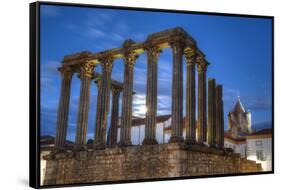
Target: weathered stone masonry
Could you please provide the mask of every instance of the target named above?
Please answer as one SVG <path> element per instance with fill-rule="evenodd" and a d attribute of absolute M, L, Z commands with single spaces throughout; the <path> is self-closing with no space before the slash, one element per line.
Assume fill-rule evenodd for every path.
<path fill-rule="evenodd" d="M 208 63 L 204 55 L 199 49 L 194 39 L 180 27 L 150 34 L 145 42 L 136 43 L 132 40 L 126 40 L 121 48 L 116 48 L 97 53 L 83 52 L 64 57 L 63 63 L 60 69 L 62 78 L 60 100 L 57 121 L 57 131 L 54 151 L 45 157 L 47 161 L 45 185 L 96 182 L 102 181 L 131 180 L 151 178 L 161 178 L 187 176 L 195 176 L 221 174 L 233 174 L 247 172 L 256 172 L 261 170 L 260 165 L 248 160 L 242 159 L 239 155 L 226 151 L 223 146 L 223 136 L 224 131 L 223 116 L 222 85 L 216 85 L 215 79 L 208 78 L 208 100 L 207 102 L 206 75 Z M 172 133 L 168 144 L 159 144 L 156 140 L 157 90 L 158 58 L 163 48 L 170 48 L 172 52 L 172 122 Z M 131 141 L 132 106 L 134 66 L 139 55 L 146 51 L 147 59 L 146 119 L 145 126 L 145 138 L 141 146 L 132 146 Z M 71 80 L 74 73 L 78 73 L 81 81 L 76 137 L 74 149 L 65 148 L 70 93 L 71 87 Z M 86 142 L 88 119 L 95 116 L 88 116 L 90 96 L 90 88 L 92 79 L 97 84 L 98 96 L 96 107 L 96 121 L 93 147 L 87 149 Z M 123 58 L 124 64 L 124 82 L 120 83 L 111 79 L 111 72 L 116 58 Z M 183 56 L 185 57 L 186 79 L 186 139 L 183 138 Z M 121 134 L 119 143 L 117 141 L 117 134 L 119 98 L 122 92 Z M 112 93 L 111 121 L 107 141 L 106 136 L 107 119 L 110 107 L 110 93 Z M 198 84 L 198 108 L 196 109 L 196 73 Z M 102 74 L 95 73 L 95 68 L 99 63 L 102 67 Z M 196 121 L 197 120 L 198 132 L 196 140 Z"/>
<path fill-rule="evenodd" d="M 195 176 L 227 174 L 233 174 L 249 172 L 257 172 L 261 170 L 261 166 L 252 161 L 241 158 L 239 154 L 228 153 L 228 155 L 222 151 L 209 150 L 208 148 L 194 149 L 189 148 L 185 145 L 180 143 L 167 144 L 139 146 L 119 147 L 101 150 L 91 151 L 86 151 L 63 153 L 56 154 L 54 158 L 50 159 L 47 163 L 47 169 L 45 184 L 62 184 L 83 183 L 92 182 L 130 180 L 143 179 L 162 178 L 185 176 Z"/>

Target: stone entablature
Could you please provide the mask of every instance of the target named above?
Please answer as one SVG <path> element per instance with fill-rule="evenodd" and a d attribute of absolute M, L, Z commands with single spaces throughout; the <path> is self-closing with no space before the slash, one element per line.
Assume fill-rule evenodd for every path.
<path fill-rule="evenodd" d="M 118 147 L 107 149 L 91 151 L 68 152 L 60 153 L 47 157 L 47 167 L 44 185 L 57 185 L 62 184 L 85 183 L 116 181 L 146 179 L 157 179 L 175 177 L 184 177 L 214 175 L 237 174 L 262 171 L 261 166 L 254 161 L 250 161 L 240 157 L 240 154 L 233 153 L 201 146 L 197 146 L 193 145 L 189 146 L 183 143 L 174 143 L 172 144 L 148 145 L 138 146 Z"/>

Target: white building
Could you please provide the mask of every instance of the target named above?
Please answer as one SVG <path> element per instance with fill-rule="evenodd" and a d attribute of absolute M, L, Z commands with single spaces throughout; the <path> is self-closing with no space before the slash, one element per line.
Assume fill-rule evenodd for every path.
<path fill-rule="evenodd" d="M 169 140 L 171 135 L 171 115 L 160 115 L 162 116 L 157 116 L 156 136 L 156 139 L 159 145 L 160 144 L 168 143 Z M 143 139 L 144 141 L 145 133 L 145 118 L 141 118 L 135 117 L 132 119 L 131 134 L 131 140 L 133 145 L 137 145 L 142 144 Z M 120 139 L 120 121 L 119 124 L 117 140 L 118 142 Z M 184 139 L 186 135 L 185 131 L 185 127 L 183 127 L 183 135 Z M 184 116 L 182 123 L 183 121 L 183 126 L 185 126 L 185 118 Z M 196 131 L 196 140 L 197 138 L 197 129 Z"/>
<path fill-rule="evenodd" d="M 143 139 L 144 141 L 145 133 L 145 118 L 141 118 L 135 117 L 132 119 L 131 134 L 131 140 L 133 145 L 143 144 L 142 143 Z M 171 125 L 171 115 L 164 115 L 160 116 L 157 116 L 156 135 L 156 139 L 159 144 L 163 144 L 163 143 L 167 142 L 167 138 L 164 134 L 166 133 L 163 133 L 164 129 Z M 118 142 L 120 139 L 120 126 L 118 129 L 118 133 L 117 140 Z"/>
<path fill-rule="evenodd" d="M 247 148 L 246 146 L 247 154 L 247 159 L 251 160 L 255 160 L 257 163 L 261 163 L 264 171 L 271 171 L 272 169 L 272 133 L 271 129 L 264 129 L 247 136 L 246 137 L 246 142 Z"/>
<path fill-rule="evenodd" d="M 241 157 L 256 161 L 257 163 L 261 163 L 264 171 L 272 171 L 272 135 L 271 128 L 263 129 L 255 133 L 251 126 L 251 113 L 248 111 L 246 111 L 239 98 L 232 112 L 229 112 L 228 117 L 228 126 L 229 130 L 225 132 L 224 136 L 225 146 L 227 148 L 232 148 L 235 153 L 240 153 Z"/>

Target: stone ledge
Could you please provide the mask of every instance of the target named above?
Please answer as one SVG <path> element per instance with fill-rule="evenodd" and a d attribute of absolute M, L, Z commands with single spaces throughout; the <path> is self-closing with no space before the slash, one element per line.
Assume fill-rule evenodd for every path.
<path fill-rule="evenodd" d="M 206 146 L 207 145 L 191 144 L 190 145 L 183 143 L 164 143 L 166 144 L 144 145 L 135 145 L 123 147 L 119 147 L 117 146 L 110 148 L 94 150 L 95 149 L 89 149 L 77 151 L 78 150 L 72 150 L 68 149 L 63 151 L 53 152 L 48 155 L 47 155 L 42 158 L 46 160 L 59 159 L 71 158 L 80 157 L 89 157 L 92 155 L 111 155 L 122 154 L 130 152 L 146 151 L 151 152 L 151 151 L 155 152 L 179 150 L 185 150 L 195 152 L 209 153 L 211 154 L 224 155 L 236 157 L 240 157 L 240 154 L 231 152 L 228 151 L 215 148 Z"/>

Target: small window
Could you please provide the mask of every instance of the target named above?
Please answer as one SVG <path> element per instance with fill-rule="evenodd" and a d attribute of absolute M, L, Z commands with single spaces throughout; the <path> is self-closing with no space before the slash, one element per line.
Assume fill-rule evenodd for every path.
<path fill-rule="evenodd" d="M 256 142 L 256 146 L 262 146 L 262 141 L 258 140 Z"/>
<path fill-rule="evenodd" d="M 257 150 L 256 153 L 257 160 L 264 161 L 265 161 L 263 151 L 261 150 Z"/>

